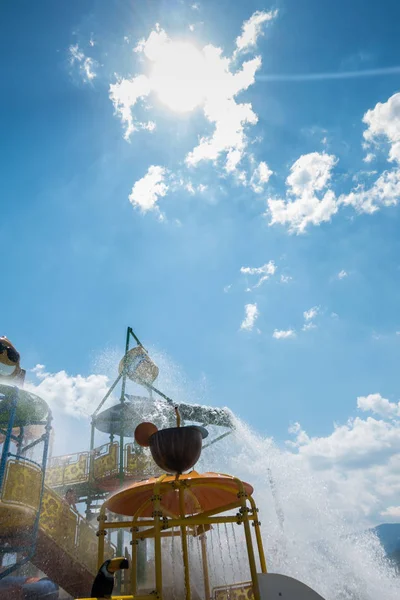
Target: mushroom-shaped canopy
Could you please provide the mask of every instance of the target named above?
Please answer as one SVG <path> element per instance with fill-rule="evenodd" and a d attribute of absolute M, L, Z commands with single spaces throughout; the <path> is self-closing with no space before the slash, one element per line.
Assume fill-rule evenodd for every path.
<path fill-rule="evenodd" d="M 17 402 L 15 418 L 13 423 L 14 427 L 18 427 L 34 425 L 43 421 L 47 416 L 49 412 L 49 407 L 43 399 L 36 395 L 25 390 L 18 389 L 18 402 Z M 11 414 L 12 399 L 14 392 L 14 388 L 8 385 L 0 384 L 0 427 L 6 428 Z"/>
<path fill-rule="evenodd" d="M 161 497 L 161 508 L 167 516 L 176 517 L 180 515 L 178 485 L 183 484 L 184 494 L 184 505 L 185 515 L 193 515 L 208 511 L 224 512 L 232 504 L 239 501 L 238 494 L 240 490 L 238 480 L 231 476 L 212 472 L 200 474 L 192 470 L 189 474 L 180 475 L 178 479 L 174 476 L 166 476 L 159 486 L 158 492 Z M 152 478 L 145 481 L 134 483 L 124 489 L 117 492 L 105 502 L 105 508 L 117 514 L 128 516 L 145 517 L 150 517 L 154 509 L 151 499 L 155 493 L 156 478 Z M 250 484 L 243 482 L 244 490 L 249 497 L 253 493 L 253 488 Z"/>

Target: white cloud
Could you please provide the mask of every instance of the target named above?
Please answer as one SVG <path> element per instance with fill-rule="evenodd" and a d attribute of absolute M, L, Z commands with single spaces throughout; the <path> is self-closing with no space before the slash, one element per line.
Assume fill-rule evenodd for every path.
<path fill-rule="evenodd" d="M 316 317 L 320 310 L 318 306 L 316 306 L 311 308 L 307 311 L 304 311 L 303 315 L 305 320 L 308 321 L 310 321 Z"/>
<path fill-rule="evenodd" d="M 270 225 L 277 224 L 288 225 L 290 232 L 303 233 L 309 224 L 319 225 L 322 221 L 329 221 L 338 209 L 336 197 L 332 190 L 328 190 L 322 195 L 322 190 L 326 188 L 331 178 L 332 170 L 338 161 L 335 156 L 324 153 L 315 152 L 303 155 L 293 164 L 286 182 L 288 189 L 286 199 L 268 199 L 268 206 L 271 217 Z"/>
<path fill-rule="evenodd" d="M 87 378 L 80 375 L 73 376 L 69 375 L 63 370 L 56 373 L 48 373 L 43 365 L 38 364 L 32 371 L 41 383 L 37 384 L 27 382 L 26 388 L 42 397 L 49 405 L 51 409 L 69 415 L 76 417 L 87 417 L 91 415 L 106 393 L 109 387 L 109 379 L 104 375 L 89 375 Z"/>
<path fill-rule="evenodd" d="M 306 323 L 305 322 L 302 328 L 303 331 L 308 331 L 316 328 L 317 327 L 314 322 L 310 321 Z"/>
<path fill-rule="evenodd" d="M 185 189 L 192 195 L 196 194 L 195 193 L 195 189 L 192 182 L 190 181 L 184 185 Z"/>
<path fill-rule="evenodd" d="M 150 210 L 155 210 L 158 199 L 165 196 L 168 190 L 168 185 L 164 182 L 167 171 L 164 167 L 154 165 L 149 167 L 148 171 L 141 180 L 136 181 L 129 196 L 129 200 L 133 206 L 136 206 L 140 208 L 142 212 L 146 212 Z"/>
<path fill-rule="evenodd" d="M 392 206 L 397 204 L 400 198 L 400 92 L 392 96 L 384 103 L 379 103 L 365 114 L 362 121 L 368 126 L 364 133 L 364 149 L 370 148 L 372 144 L 377 145 L 385 140 L 389 145 L 388 161 L 395 163 L 393 170 L 384 170 L 368 188 L 364 183 L 359 183 L 348 193 L 343 193 L 337 199 L 332 190 L 327 190 L 322 197 L 322 191 L 328 186 L 333 168 L 337 161 L 333 155 L 314 153 L 304 155 L 292 166 L 291 173 L 287 179 L 288 188 L 286 199 L 269 198 L 268 205 L 271 218 L 270 225 L 277 223 L 288 226 L 290 231 L 300 233 L 304 232 L 308 224 L 318 225 L 323 221 L 329 221 L 341 205 L 351 206 L 359 213 L 374 213 L 383 206 Z M 376 157 L 370 151 L 365 158 L 365 162 L 370 162 Z M 353 178 L 358 181 L 360 173 Z M 363 173 L 370 176 L 375 173 Z"/>
<path fill-rule="evenodd" d="M 269 262 L 260 267 L 241 267 L 240 270 L 241 273 L 251 275 L 259 275 L 260 279 L 258 281 L 254 286 L 253 289 L 258 288 L 262 283 L 270 278 L 270 276 L 274 275 L 277 269 L 277 267 L 272 259 Z M 248 291 L 252 290 L 250 287 Z"/>
<path fill-rule="evenodd" d="M 144 99 L 149 95 L 151 90 L 148 78 L 144 75 L 140 75 L 131 79 L 126 79 L 118 78 L 116 83 L 110 85 L 109 92 L 109 96 L 113 103 L 115 111 L 120 117 L 122 121 L 126 126 L 124 137 L 128 140 L 132 133 L 140 129 L 147 129 L 151 131 L 155 128 L 155 124 L 151 122 L 146 124 L 140 122 L 135 119 L 132 113 L 132 109 L 138 101 Z"/>
<path fill-rule="evenodd" d="M 177 183 L 181 186 L 192 195 L 194 195 L 197 193 L 203 193 L 208 189 L 208 185 L 200 184 L 196 185 L 190 180 L 186 181 L 182 180 L 181 180 Z"/>
<path fill-rule="evenodd" d="M 339 196 L 339 203 L 353 206 L 356 211 L 360 213 L 366 213 L 371 214 L 379 210 L 381 206 L 392 206 L 397 204 L 400 197 L 400 168 L 396 168 L 391 171 L 384 171 L 378 178 L 371 187 L 366 189 L 364 184 L 360 184 L 352 191 L 348 194 Z"/>
<path fill-rule="evenodd" d="M 383 171 L 372 185 L 367 189 L 364 184 L 359 184 L 348 194 L 341 195 L 339 199 L 340 203 L 353 206 L 357 212 L 373 214 L 383 206 L 392 206 L 398 203 L 400 196 L 400 92 L 392 96 L 384 103 L 377 103 L 375 107 L 364 114 L 363 122 L 368 126 L 363 135 L 366 141 L 363 146 L 368 147 L 372 144 L 377 145 L 384 139 L 389 145 L 389 151 L 388 160 L 396 164 L 392 170 Z"/>
<path fill-rule="evenodd" d="M 250 185 L 255 193 L 261 193 L 264 191 L 265 185 L 269 180 L 274 171 L 270 170 L 266 162 L 261 161 L 257 167 L 254 170 L 250 180 Z"/>
<path fill-rule="evenodd" d="M 367 153 L 367 154 L 363 159 L 364 162 L 369 163 L 373 162 L 373 161 L 376 157 L 374 153 Z"/>
<path fill-rule="evenodd" d="M 79 66 L 79 71 L 84 82 L 88 83 L 92 81 L 96 76 L 95 69 L 98 65 L 96 61 L 90 57 L 85 56 L 82 50 L 80 49 L 78 44 L 69 46 L 70 62 L 71 66 L 75 65 L 76 62 Z"/>
<path fill-rule="evenodd" d="M 296 337 L 296 333 L 293 329 L 285 330 L 279 330 L 275 329 L 272 335 L 273 338 L 278 339 L 288 339 Z"/>
<path fill-rule="evenodd" d="M 244 330 L 250 331 L 253 329 L 255 322 L 259 315 L 259 313 L 256 302 L 253 304 L 245 304 L 245 318 L 241 324 L 240 328 Z"/>
<path fill-rule="evenodd" d="M 340 281 L 341 280 L 345 278 L 348 277 L 348 273 L 344 270 L 342 270 L 338 273 L 337 277 Z"/>
<path fill-rule="evenodd" d="M 232 284 L 231 284 L 224 286 L 223 291 L 225 292 L 223 293 L 228 293 L 232 287 Z"/>
<path fill-rule="evenodd" d="M 381 416 L 388 417 L 394 416 L 396 417 L 400 417 L 400 402 L 396 403 L 392 402 L 384 398 L 379 393 L 375 393 L 367 396 L 361 396 L 357 398 L 357 406 L 360 410 L 365 411 L 370 411 Z"/>
<path fill-rule="evenodd" d="M 296 422 L 288 428 L 288 433 L 295 436 L 295 442 L 291 441 L 290 440 L 286 442 L 289 446 L 296 447 L 309 443 L 310 439 L 304 430 L 302 430 L 300 423 Z"/>
<path fill-rule="evenodd" d="M 72 65 L 76 62 L 80 62 L 79 63 L 83 61 L 85 57 L 84 53 L 79 49 L 79 45 L 77 44 L 75 45 L 71 45 L 69 48 L 70 58 L 70 62 Z"/>
<path fill-rule="evenodd" d="M 236 103 L 235 96 L 240 92 L 245 90 L 254 83 L 256 71 L 261 67 L 261 58 L 257 57 L 244 63 L 241 69 L 235 73 L 230 72 L 230 59 L 223 58 L 221 50 L 210 45 L 203 49 L 209 79 L 205 89 L 204 113 L 208 121 L 215 126 L 214 132 L 209 136 L 202 137 L 199 143 L 186 157 L 186 164 L 190 166 L 196 166 L 202 161 L 217 161 L 221 154 L 226 154 L 225 168 L 227 172 L 234 172 L 244 155 L 247 144 L 247 138 L 245 131 L 245 125 L 255 125 L 258 119 L 250 103 Z"/>
<path fill-rule="evenodd" d="M 389 160 L 400 162 L 400 93 L 397 93 L 392 96 L 384 103 L 377 103 L 375 107 L 367 111 L 363 118 L 363 122 L 367 124 L 367 128 L 363 135 L 367 143 L 377 144 L 381 138 L 386 138 L 390 145 L 389 154 Z"/>
<path fill-rule="evenodd" d="M 288 275 L 283 275 L 283 273 L 280 277 L 281 284 L 282 283 L 287 283 L 293 279 L 292 277 Z"/>
<path fill-rule="evenodd" d="M 143 38 L 139 41 L 133 51 L 139 53 L 143 52 L 148 59 L 153 62 L 159 59 L 165 49 L 165 45 L 169 43 L 169 38 L 166 32 L 162 29 L 158 23 L 157 23 L 154 30 L 150 33 L 147 39 Z"/>
<path fill-rule="evenodd" d="M 318 314 L 319 314 L 320 308 L 319 306 L 315 306 L 306 311 L 303 312 L 303 316 L 305 320 L 305 322 L 302 328 L 303 331 L 308 331 L 316 328 L 317 327 L 313 321 Z"/>
<path fill-rule="evenodd" d="M 398 520 L 397 508 L 400 491 L 400 481 L 398 475 L 400 467 L 400 419 L 377 419 L 369 416 L 365 418 L 356 417 L 350 419 L 343 425 L 335 424 L 332 432 L 324 436 L 311 436 L 298 424 L 291 430 L 294 440 L 288 443 L 300 463 L 304 466 L 308 466 L 314 475 L 318 475 L 325 483 L 330 500 L 337 511 L 343 515 L 354 516 L 360 519 L 360 515 L 375 523 L 384 516 Z"/>
<path fill-rule="evenodd" d="M 313 152 L 302 156 L 292 165 L 290 174 L 287 179 L 287 184 L 291 189 L 291 193 L 296 196 L 300 196 L 304 193 L 313 193 L 316 191 L 320 191 L 325 188 L 331 178 L 331 171 L 337 161 L 335 156 L 324 153 Z"/>
<path fill-rule="evenodd" d="M 376 482 L 374 468 L 378 466 L 383 476 L 388 477 L 391 471 L 397 476 L 400 460 L 398 453 L 400 449 L 400 423 L 399 419 L 381 420 L 370 417 L 363 419 L 359 417 L 349 419 L 345 425 L 335 425 L 332 433 L 324 437 L 311 437 L 297 424 L 290 432 L 295 435 L 295 440 L 288 443 L 298 448 L 298 453 L 317 469 L 335 469 L 343 477 L 350 478 L 363 471 L 366 478 L 374 477 L 375 493 L 383 492 L 385 481 Z M 372 410 L 386 416 L 387 406 L 380 394 L 372 394 L 365 397 L 358 397 L 358 407 L 365 411 Z M 400 490 L 400 480 L 397 479 L 396 487 L 392 489 L 393 495 Z M 391 496 L 391 490 L 385 490 L 384 496 Z M 392 417 L 394 410 L 389 410 L 388 415 Z M 365 484 L 371 487 L 371 481 Z M 357 498 L 351 498 L 355 503 Z"/>
<path fill-rule="evenodd" d="M 242 184 L 247 184 L 245 173 L 238 168 L 245 154 L 248 143 L 246 128 L 257 123 L 258 118 L 250 103 L 236 101 L 236 96 L 249 88 L 255 81 L 255 75 L 261 66 L 261 58 L 257 56 L 235 68 L 233 59 L 224 56 L 222 50 L 210 44 L 200 49 L 191 44 L 172 40 L 157 23 L 155 29 L 151 31 L 148 37 L 140 40 L 134 49 L 136 53 L 143 55 L 149 62 L 148 74 L 141 74 L 129 79 L 120 78 L 110 86 L 110 97 L 118 114 L 126 126 L 125 135 L 126 140 L 137 129 L 154 128 L 154 123 L 144 125 L 133 115 L 136 104 L 141 103 L 143 108 L 149 108 L 142 103 L 151 93 L 156 93 L 161 101 L 174 110 L 189 111 L 201 106 L 207 121 L 213 125 L 212 134 L 200 136 L 199 142 L 187 155 L 185 161 L 187 166 L 193 167 L 204 161 L 211 161 L 215 163 L 222 157 L 225 171 L 233 174 Z M 264 22 L 271 20 L 276 13 L 265 13 L 257 12 L 244 25 L 242 35 L 238 39 L 241 50 L 248 49 L 254 45 Z M 260 163 L 251 185 L 260 190 L 271 174 L 265 163 Z"/>
<path fill-rule="evenodd" d="M 248 20 L 243 23 L 241 35 L 237 37 L 236 42 L 237 52 L 245 52 L 256 46 L 259 36 L 262 35 L 262 31 L 263 25 L 277 16 L 278 12 L 277 10 L 268 12 L 262 11 L 256 11 Z"/>
<path fill-rule="evenodd" d="M 388 517 L 396 521 L 400 520 L 400 506 L 390 506 L 386 509 L 380 512 L 380 514 L 384 517 Z"/>

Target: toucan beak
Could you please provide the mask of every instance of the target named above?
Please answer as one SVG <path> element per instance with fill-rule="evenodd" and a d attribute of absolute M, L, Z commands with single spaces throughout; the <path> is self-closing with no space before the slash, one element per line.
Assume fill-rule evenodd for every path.
<path fill-rule="evenodd" d="M 118 557 L 119 558 L 114 558 L 110 560 L 109 564 L 107 566 L 107 571 L 111 574 L 113 574 L 119 570 L 126 569 L 130 568 L 129 567 L 129 563 L 127 559 L 126 558 Z"/>

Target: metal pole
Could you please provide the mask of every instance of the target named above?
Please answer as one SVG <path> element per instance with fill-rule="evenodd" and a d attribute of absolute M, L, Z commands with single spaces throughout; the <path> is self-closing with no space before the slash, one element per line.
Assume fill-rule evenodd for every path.
<path fill-rule="evenodd" d="M 246 501 L 247 495 L 244 488 L 243 482 L 237 478 L 232 478 L 238 486 L 239 492 L 238 496 L 241 502 L 240 514 L 242 515 L 242 520 L 244 527 L 245 537 L 249 564 L 254 596 L 255 600 L 260 600 L 260 594 L 258 582 L 256 565 L 252 540 L 248 511 L 249 511 Z"/>
<path fill-rule="evenodd" d="M 20 455 L 22 452 L 22 448 L 24 437 L 24 428 L 22 425 L 20 428 L 20 432 L 18 437 L 17 448 L 17 455 Z"/>
<path fill-rule="evenodd" d="M 203 450 L 204 449 L 221 440 L 226 437 L 232 433 L 233 433 L 233 430 L 229 430 L 231 431 L 226 432 L 213 440 L 207 444 L 203 446 Z"/>
<path fill-rule="evenodd" d="M 11 439 L 13 426 L 15 418 L 17 404 L 18 398 L 18 388 L 14 387 L 11 393 L 11 406 L 9 419 L 8 424 L 7 431 L 3 445 L 3 449 L 1 457 L 0 466 L 0 490 L 2 489 L 4 476 L 5 474 Z"/>
<path fill-rule="evenodd" d="M 163 393 L 152 385 L 142 380 L 140 380 L 140 384 L 147 388 L 150 392 L 150 390 L 154 392 L 164 399 L 170 404 L 174 405 L 175 407 L 176 403 L 170 398 Z"/>
<path fill-rule="evenodd" d="M 122 372 L 122 380 L 120 400 L 121 407 L 120 422 L 120 434 L 119 463 L 119 480 L 121 487 L 124 482 L 124 437 L 123 433 L 124 423 L 124 407 L 125 397 L 126 381 L 127 377 L 125 367 Z M 117 536 L 117 551 L 119 556 L 123 556 L 124 536 L 124 530 L 119 528 Z M 127 327 L 125 350 L 124 359 L 129 351 L 129 344 L 130 340 L 131 328 Z M 122 571 L 118 571 L 116 579 L 117 587 L 117 591 L 121 592 L 122 575 Z"/>
<path fill-rule="evenodd" d="M 204 533 L 200 536 L 201 550 L 202 560 L 204 585 L 205 597 L 206 600 L 210 600 L 211 596 L 210 591 L 209 570 L 208 568 L 207 545 L 206 534 Z"/>
<path fill-rule="evenodd" d="M 47 420 L 45 427 L 45 433 L 43 437 L 44 444 L 42 458 L 42 479 L 40 491 L 40 497 L 38 510 L 34 526 L 34 539 L 32 551 L 30 556 L 33 556 L 36 548 L 37 534 L 39 526 L 40 516 L 44 492 L 45 481 L 45 477 L 48 454 L 50 440 L 50 436 L 52 428 L 51 424 L 52 420 L 52 414 L 49 409 Z"/>
<path fill-rule="evenodd" d="M 92 413 L 92 418 L 94 418 L 97 414 L 100 409 L 111 394 L 119 382 L 123 374 L 119 374 L 117 378 L 109 389 L 104 397 L 93 414 Z"/>
<path fill-rule="evenodd" d="M 91 423 L 91 435 L 90 442 L 89 463 L 88 484 L 88 488 L 86 502 L 86 519 L 89 520 L 91 513 L 90 509 L 92 500 L 91 492 L 94 475 L 94 449 L 95 427 L 95 423 L 94 416 L 92 416 Z"/>
<path fill-rule="evenodd" d="M 124 481 L 124 451 L 123 446 L 124 438 L 123 434 L 124 418 L 124 413 L 123 409 L 125 400 L 126 378 L 127 379 L 125 367 L 122 373 L 122 381 L 120 401 L 121 405 L 120 426 L 120 446 L 119 469 L 119 478 L 121 487 Z M 131 329 L 129 326 L 127 329 L 125 352 L 124 359 L 127 354 L 129 350 L 129 345 Z"/>
<path fill-rule="evenodd" d="M 128 327 L 128 334 L 132 335 L 132 336 L 135 340 L 139 346 L 140 346 L 147 352 L 146 348 L 143 345 L 140 341 L 139 339 L 133 331 L 131 327 Z"/>
<path fill-rule="evenodd" d="M 188 545 L 187 538 L 186 523 L 180 526 L 181 532 L 181 537 L 182 551 L 184 570 L 184 575 L 186 594 L 186 600 L 191 600 L 190 574 L 189 569 L 189 562 Z M 184 498 L 184 489 L 182 486 L 181 482 L 179 482 L 179 497 L 180 515 L 181 519 L 185 519 L 186 515 L 185 511 Z"/>

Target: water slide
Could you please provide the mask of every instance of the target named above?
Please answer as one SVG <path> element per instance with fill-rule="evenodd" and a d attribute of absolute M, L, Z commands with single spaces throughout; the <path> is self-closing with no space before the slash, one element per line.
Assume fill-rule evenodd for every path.
<path fill-rule="evenodd" d="M 97 538 L 95 529 L 90 525 L 54 491 L 45 484 L 42 500 L 35 550 L 29 561 L 72 596 L 77 597 L 89 594 L 97 568 Z M 13 547 L 28 546 L 31 532 L 39 507 L 42 472 L 34 465 L 17 460 L 9 459 L 6 466 L 6 474 L 0 498 L 0 517 L 2 544 L 9 544 Z M 106 544 L 108 558 L 115 553 L 112 545 Z"/>

